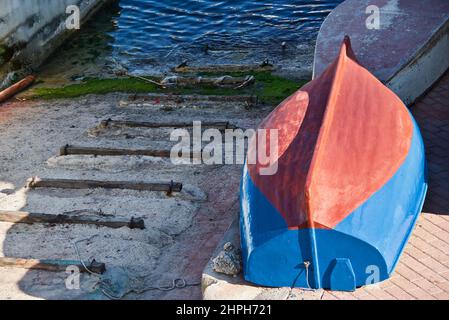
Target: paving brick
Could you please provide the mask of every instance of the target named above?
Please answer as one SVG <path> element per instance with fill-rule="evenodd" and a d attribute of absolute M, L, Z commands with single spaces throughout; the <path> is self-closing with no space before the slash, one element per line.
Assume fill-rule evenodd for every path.
<path fill-rule="evenodd" d="M 412 256 L 416 259 L 420 261 L 427 259 L 430 256 L 416 247 L 411 243 L 410 242 L 407 246 L 406 251 L 408 254 Z"/>
<path fill-rule="evenodd" d="M 401 276 L 391 279 L 391 282 L 405 291 L 409 292 L 409 291 L 413 290 L 417 290 L 421 288 L 415 284 L 408 279 L 402 276 Z"/>
<path fill-rule="evenodd" d="M 438 288 L 439 288 L 443 291 L 445 292 L 449 292 L 449 280 L 445 282 L 441 282 L 437 284 Z"/>
<path fill-rule="evenodd" d="M 417 228 L 415 235 L 419 238 L 428 243 L 435 248 L 436 248 L 443 252 L 449 252 L 449 243 L 444 242 L 435 235 L 429 232 L 423 228 Z"/>
<path fill-rule="evenodd" d="M 433 270 L 427 269 L 425 270 L 420 272 L 420 273 L 422 276 L 424 278 L 435 284 L 446 282 L 446 279 L 443 274 L 442 276 Z"/>
<path fill-rule="evenodd" d="M 441 239 L 442 238 L 438 236 L 443 234 L 448 232 L 435 224 L 425 216 L 423 214 L 423 219 L 427 221 L 429 223 L 425 223 L 422 225 L 422 229 L 423 228 L 429 232 L 437 236 Z"/>
<path fill-rule="evenodd" d="M 398 299 L 384 290 L 376 288 L 371 288 L 373 289 L 366 289 L 371 295 L 377 299 L 382 300 L 396 300 Z"/>
<path fill-rule="evenodd" d="M 448 271 L 449 271 L 449 270 L 448 266 L 445 265 L 436 260 L 432 257 L 430 257 L 426 259 L 421 262 L 433 271 L 439 274 L 442 274 Z"/>
<path fill-rule="evenodd" d="M 422 219 L 420 220 L 419 220 L 414 230 L 413 235 L 421 238 L 426 237 L 426 236 L 428 232 L 422 225 L 423 223 Z"/>
<path fill-rule="evenodd" d="M 438 226 L 442 229 L 448 232 L 449 232 L 449 217 L 445 217 L 440 215 L 434 214 L 423 214 L 423 218 L 429 221 Z"/>
<path fill-rule="evenodd" d="M 440 300 L 449 300 L 449 292 L 442 292 L 435 294 L 434 297 Z"/>
<path fill-rule="evenodd" d="M 433 235 L 431 237 L 429 234 L 429 240 L 428 240 L 430 244 L 444 252 L 449 252 L 449 243 L 447 243 L 437 237 Z"/>
<path fill-rule="evenodd" d="M 435 232 L 435 236 L 442 241 L 447 244 L 449 244 L 449 233 L 445 231 L 438 231 L 440 232 Z"/>
<path fill-rule="evenodd" d="M 428 222 L 422 227 L 424 228 L 433 234 L 438 238 L 446 243 L 449 243 L 449 232 L 438 226 L 434 223 L 430 221 L 426 221 Z"/>
<path fill-rule="evenodd" d="M 410 243 L 415 247 L 425 253 L 426 255 L 431 256 L 441 255 L 442 256 L 446 256 L 446 253 L 438 248 L 435 247 L 429 243 L 428 243 L 423 239 L 419 237 L 417 237 L 414 233 L 410 239 Z"/>
<path fill-rule="evenodd" d="M 418 300 L 433 300 L 436 298 L 428 292 L 419 287 L 418 288 L 408 291 L 408 293 Z"/>
<path fill-rule="evenodd" d="M 366 290 L 370 290 L 376 288 L 384 290 L 385 289 L 393 285 L 394 285 L 391 281 L 391 279 L 398 275 L 396 271 L 390 278 L 379 283 L 374 284 L 372 285 L 368 285 L 364 287 Z"/>
<path fill-rule="evenodd" d="M 408 267 L 418 273 L 424 270 L 428 267 L 420 261 L 410 256 L 407 252 L 402 256 L 401 260 L 402 258 L 401 262 L 405 264 Z"/>
<path fill-rule="evenodd" d="M 330 292 L 329 291 L 325 291 L 322 296 L 321 300 L 340 300 Z"/>
<path fill-rule="evenodd" d="M 449 271 L 447 271 L 445 272 L 440 274 L 440 276 L 444 278 L 446 281 L 442 281 L 445 282 L 449 281 Z"/>
<path fill-rule="evenodd" d="M 359 288 L 355 291 L 351 293 L 354 297 L 360 300 L 377 300 L 377 298 L 372 295 L 366 290 L 362 287 L 363 288 Z"/>
<path fill-rule="evenodd" d="M 332 294 L 333 295 L 337 298 L 341 300 L 358 300 L 352 293 L 340 291 L 333 291 Z"/>
<path fill-rule="evenodd" d="M 441 259 L 436 258 L 439 262 L 443 264 L 447 267 L 449 267 L 449 257 L 447 256 Z"/>
<path fill-rule="evenodd" d="M 397 299 L 400 300 L 415 300 L 415 298 L 399 287 L 395 285 L 396 286 L 392 286 L 384 290 L 387 292 Z"/>
<path fill-rule="evenodd" d="M 290 300 L 317 300 L 321 299 L 325 291 L 321 289 L 317 290 L 303 290 L 295 288 L 292 288 L 288 296 L 289 301 Z M 264 296 L 269 297 L 270 297 L 270 294 Z"/>
<path fill-rule="evenodd" d="M 438 293 L 442 291 L 442 288 L 431 282 L 428 279 L 422 278 L 414 282 L 415 286 L 416 285 L 427 292 L 432 295 L 436 293 Z"/>
<path fill-rule="evenodd" d="M 423 278 L 423 276 L 410 268 L 407 266 L 401 263 L 402 264 L 399 264 L 396 270 L 397 274 L 398 273 L 405 278 L 412 282 L 416 281 Z"/>

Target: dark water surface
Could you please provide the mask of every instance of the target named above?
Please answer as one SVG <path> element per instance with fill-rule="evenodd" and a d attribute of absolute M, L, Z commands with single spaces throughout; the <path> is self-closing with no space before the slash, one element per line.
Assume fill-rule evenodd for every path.
<path fill-rule="evenodd" d="M 205 0 L 186 0 L 182 1 L 168 0 L 121 0 L 118 5 L 106 10 L 86 26 L 72 46 L 88 51 L 92 59 L 105 55 L 125 66 L 135 73 L 151 73 L 162 71 L 185 60 L 192 64 L 247 63 L 257 63 L 267 58 L 287 68 L 300 70 L 311 64 L 315 39 L 323 21 L 333 8 L 343 0 L 325 0 L 321 1 L 299 0 L 279 0 L 275 1 L 257 0 L 227 0 L 223 1 Z M 287 47 L 284 52 L 281 45 L 285 40 Z"/>

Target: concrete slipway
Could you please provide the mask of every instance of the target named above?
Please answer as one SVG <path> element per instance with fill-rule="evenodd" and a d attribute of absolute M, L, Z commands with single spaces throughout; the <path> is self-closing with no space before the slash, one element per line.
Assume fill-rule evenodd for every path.
<path fill-rule="evenodd" d="M 130 292 L 124 299 L 201 299 L 200 285 L 202 269 L 211 255 L 214 247 L 232 220 L 231 212 L 236 212 L 238 204 L 238 189 L 241 165 L 173 165 L 170 160 L 143 156 L 58 156 L 60 147 L 68 143 L 77 145 L 125 148 L 147 148 L 158 146 L 168 148 L 175 143 L 170 141 L 170 129 L 128 128 L 113 127 L 102 129 L 98 127 L 101 120 L 109 118 L 157 122 L 168 122 L 202 120 L 207 121 L 227 121 L 241 128 L 252 128 L 270 111 L 262 106 L 247 110 L 245 102 L 209 102 L 205 100 L 186 102 L 159 102 L 149 97 L 133 97 L 132 102 L 127 94 L 110 94 L 105 96 L 87 96 L 83 98 L 51 101 L 11 102 L 0 107 L 0 210 L 15 210 L 52 214 L 83 215 L 118 219 L 143 218 L 146 226 L 144 230 L 124 228 L 116 229 L 87 225 L 57 224 L 14 224 L 0 221 L 0 256 L 30 259 L 52 259 L 75 260 L 79 259 L 74 245 L 76 241 L 82 259 L 88 262 L 95 259 L 106 264 L 107 271 L 102 278 L 111 288 L 109 292 L 117 296 Z M 101 291 L 98 277 L 82 274 L 80 290 L 68 290 L 65 285 L 67 273 L 0 267 L 0 299 L 108 299 Z M 70 190 L 49 188 L 25 189 L 26 180 L 35 175 L 45 178 L 64 178 L 112 181 L 174 181 L 183 183 L 182 192 L 167 196 L 164 192 L 94 189 Z M 170 286 L 176 278 L 184 279 L 189 286 L 173 291 L 152 290 L 135 294 L 149 288 Z"/>
<path fill-rule="evenodd" d="M 314 78 L 320 75 L 323 71 L 336 57 L 343 38 L 348 34 L 351 38 L 354 51 L 360 62 L 399 96 L 406 104 L 411 105 L 431 88 L 444 74 L 449 66 L 449 2 L 442 0 L 420 1 L 381 0 L 370 1 L 347 0 L 335 9 L 327 18 L 321 28 L 317 41 L 314 65 Z M 321 299 L 328 294 L 322 290 L 312 291 L 288 288 L 268 288 L 258 287 L 245 282 L 241 274 L 234 277 L 219 274 L 213 270 L 212 260 L 206 265 L 203 275 L 202 286 L 204 299 Z M 222 251 L 225 243 L 230 242 L 236 247 L 240 247 L 238 216 L 238 209 L 235 213 L 235 220 L 216 249 L 214 257 Z M 372 12 L 366 10 L 371 4 L 380 9 L 380 29 L 368 29 L 365 23 Z"/>

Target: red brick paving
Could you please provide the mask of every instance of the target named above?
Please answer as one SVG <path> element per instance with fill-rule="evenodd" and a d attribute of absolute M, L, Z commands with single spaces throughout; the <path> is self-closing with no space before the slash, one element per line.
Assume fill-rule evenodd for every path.
<path fill-rule="evenodd" d="M 395 271 L 392 278 L 377 285 L 362 287 L 351 293 L 326 291 L 321 298 L 325 300 L 346 299 L 427 299 L 449 299 L 449 72 L 447 72 L 434 88 L 416 103 L 412 108 L 412 112 L 421 129 L 426 148 L 429 179 L 429 188 L 422 214 Z"/>

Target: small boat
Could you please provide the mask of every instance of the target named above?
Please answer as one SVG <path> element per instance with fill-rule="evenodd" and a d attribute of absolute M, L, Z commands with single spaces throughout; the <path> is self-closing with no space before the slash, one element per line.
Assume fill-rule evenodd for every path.
<path fill-rule="evenodd" d="M 346 36 L 336 60 L 316 78 L 281 103 L 262 123 L 249 145 L 241 186 L 241 206 L 240 227 L 245 279 L 255 284 L 274 287 L 320 288 L 349 291 L 361 286 L 386 280 L 392 274 L 421 211 L 427 189 L 424 146 L 418 126 L 404 103 L 358 62 L 352 50 L 350 40 Z M 259 160 L 249 163 L 248 159 L 255 152 L 261 133 L 264 129 L 268 151 L 277 143 L 277 155 L 271 166 L 277 169 L 269 174 L 266 166 Z M 278 140 L 271 139 L 271 130 L 277 130 Z"/>
<path fill-rule="evenodd" d="M 314 78 L 319 76 L 336 58 L 341 40 L 346 35 L 350 35 L 354 49 L 360 62 L 382 82 L 399 96 L 406 105 L 410 105 L 430 88 L 445 72 L 449 67 L 449 0 L 406 0 L 401 1 L 393 0 L 345 0 L 330 13 L 322 24 L 317 38 L 314 62 Z"/>

